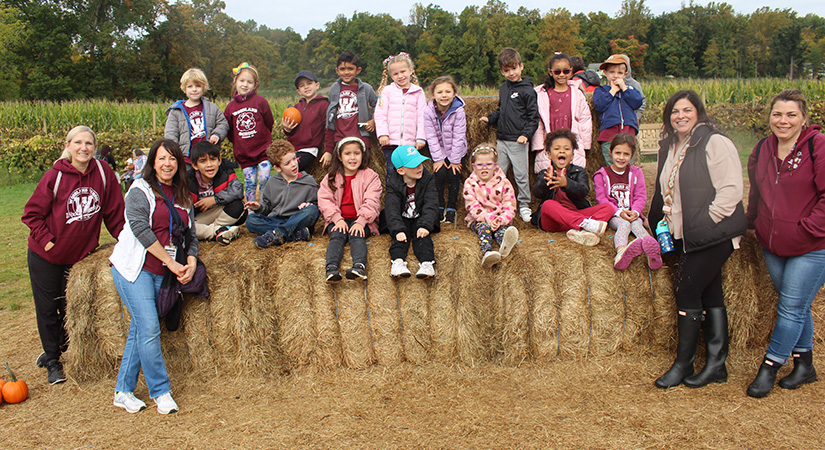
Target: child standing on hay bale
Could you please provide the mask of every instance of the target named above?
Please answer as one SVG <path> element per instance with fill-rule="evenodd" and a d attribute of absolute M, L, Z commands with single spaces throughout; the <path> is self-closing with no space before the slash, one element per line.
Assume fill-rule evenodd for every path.
<path fill-rule="evenodd" d="M 325 97 L 317 94 L 321 85 L 312 71 L 302 70 L 296 77 L 294 83 L 297 91 L 302 97 L 300 101 L 293 106 L 301 113 L 300 123 L 296 123 L 288 118 L 282 118 L 282 126 L 287 139 L 295 147 L 299 165 L 299 171 L 306 171 L 317 157 L 324 140 L 325 115 L 329 105 L 329 100 Z"/>
<path fill-rule="evenodd" d="M 614 243 L 617 252 L 614 262 L 614 269 L 625 270 L 635 257 L 643 253 L 647 254 L 649 268 L 653 270 L 659 269 L 662 265 L 660 244 L 645 230 L 641 213 L 647 201 L 645 179 L 641 168 L 631 164 L 636 148 L 636 140 L 634 136 L 624 133 L 619 133 L 611 140 L 610 149 L 613 162 L 611 166 L 600 168 L 594 175 L 594 189 L 596 198 L 599 204 L 610 205 L 614 211 L 613 217 L 609 219 L 609 226 L 615 230 Z M 628 245 L 630 231 L 637 237 Z"/>
<path fill-rule="evenodd" d="M 260 249 L 293 241 L 309 241 L 312 229 L 320 214 L 317 204 L 318 185 L 314 178 L 305 172 L 299 172 L 294 146 L 285 140 L 275 140 L 266 152 L 276 171 L 267 181 L 261 196 L 261 202 L 251 201 L 245 203 L 245 208 L 253 210 L 247 221 L 247 228 L 250 232 L 262 235 L 254 238 L 254 244 Z"/>
<path fill-rule="evenodd" d="M 424 122 L 429 150 L 433 160 L 433 173 L 435 177 L 439 201 L 439 214 L 442 222 L 455 223 L 457 198 L 461 183 L 462 160 L 467 151 L 465 103 L 458 95 L 458 87 L 451 76 L 443 76 L 435 79 L 428 89 L 433 100 L 428 103 L 424 111 Z M 448 198 L 445 206 L 443 194 L 445 181 L 448 181 Z"/>
<path fill-rule="evenodd" d="M 388 177 L 395 169 L 392 164 L 391 157 L 394 149 L 400 145 L 413 145 L 419 150 L 423 148 L 426 143 L 424 123 L 424 110 L 427 102 L 423 89 L 419 86 L 414 64 L 407 53 L 402 52 L 384 59 L 384 69 L 380 86 L 378 90 L 379 100 L 375 112 L 375 122 L 376 132 L 385 157 Z M 388 74 L 393 82 L 388 85 L 387 80 Z"/>
<path fill-rule="evenodd" d="M 178 143 L 184 156 L 184 162 L 190 165 L 189 152 L 191 145 L 203 140 L 216 144 L 226 137 L 229 131 L 229 125 L 226 118 L 218 106 L 204 97 L 204 93 L 209 89 L 209 82 L 201 69 L 189 68 L 182 76 L 180 80 L 180 87 L 186 96 L 187 100 L 179 100 L 167 108 L 167 119 L 164 132 L 164 138 Z"/>
<path fill-rule="evenodd" d="M 247 215 L 244 205 L 244 190 L 234 171 L 238 164 L 220 157 L 220 147 L 203 140 L 194 145 L 190 152 L 192 164 L 188 171 L 189 187 L 196 210 L 195 219 L 195 228 L 198 239 L 215 240 L 222 245 L 227 245 L 237 238 L 240 232 L 240 225 L 245 222 Z"/>
<path fill-rule="evenodd" d="M 478 119 L 483 122 L 497 125 L 497 140 L 496 147 L 500 157 L 501 169 L 506 174 L 512 163 L 518 194 L 518 200 L 521 219 L 525 222 L 531 222 L 530 199 L 528 146 L 529 138 L 533 136 L 538 126 L 537 96 L 530 78 L 522 79 L 523 64 L 519 52 L 507 46 L 498 54 L 498 61 L 502 75 L 507 79 L 501 86 L 499 106 L 492 114 Z"/>
<path fill-rule="evenodd" d="M 422 156 L 414 146 L 402 145 L 395 149 L 392 155 L 392 163 L 397 169 L 390 177 L 385 198 L 385 218 L 393 241 L 389 250 L 392 262 L 391 275 L 394 278 L 411 276 L 406 260 L 410 242 L 412 241 L 413 252 L 421 263 L 415 277 L 422 279 L 435 277 L 433 241 L 430 234 L 440 231 L 437 194 L 434 177 L 424 168 L 423 163 L 429 158 Z"/>
<path fill-rule="evenodd" d="M 577 148 L 574 152 L 573 164 L 586 167 L 586 153 L 591 148 L 592 132 L 592 119 L 589 105 L 583 91 L 577 88 L 577 83 L 571 80 L 572 66 L 570 57 L 563 53 L 557 53 L 549 59 L 547 67 L 548 75 L 544 83 L 536 88 L 539 118 L 538 127 L 532 138 L 532 151 L 536 152 L 534 167 L 536 173 L 548 168 L 550 164 L 544 149 L 544 141 L 547 132 L 562 128 L 568 128 L 577 136 Z"/>
<path fill-rule="evenodd" d="M 483 144 L 474 149 L 471 155 L 471 162 L 474 169 L 464 184 L 464 196 L 467 213 L 464 219 L 469 228 L 478 234 L 482 253 L 482 267 L 487 268 L 494 266 L 500 259 L 508 256 L 518 239 L 518 231 L 514 226 L 510 225 L 515 217 L 516 203 L 513 187 L 502 170 L 496 165 L 497 157 L 496 150 L 489 145 Z M 492 251 L 492 240 L 500 244 L 499 251 Z"/>
<path fill-rule="evenodd" d="M 377 101 L 377 96 L 371 85 L 360 80 L 357 76 L 362 70 L 361 60 L 356 54 L 350 51 L 341 53 L 336 63 L 336 73 L 339 78 L 329 89 L 329 106 L 326 112 L 325 150 L 320 160 L 324 168 L 329 167 L 333 159 L 332 155 L 337 143 L 345 137 L 350 136 L 359 136 L 368 148 L 370 135 L 375 129 L 375 122 L 371 108 L 375 108 Z"/>
<path fill-rule="evenodd" d="M 259 85 L 259 77 L 256 68 L 248 63 L 244 62 L 232 70 L 234 74 L 233 87 L 233 98 L 226 107 L 225 115 L 230 127 L 229 139 L 233 144 L 233 155 L 242 168 L 245 182 L 245 195 L 247 201 L 256 201 L 258 189 L 263 189 L 271 173 L 271 165 L 267 158 L 267 151 L 272 141 L 272 132 L 274 124 L 274 119 L 268 101 L 255 93 Z"/>
<path fill-rule="evenodd" d="M 326 255 L 326 282 L 335 283 L 342 279 L 338 268 L 343 254 L 345 244 L 349 240 L 353 264 L 352 268 L 346 271 L 346 278 L 367 280 L 366 267 L 367 252 L 366 239 L 370 234 L 378 234 L 378 222 L 382 189 L 380 178 L 376 172 L 369 168 L 369 155 L 362 139 L 357 136 L 349 136 L 340 141 L 329 173 L 323 178 L 318 194 L 318 203 L 325 220 L 324 230 L 330 234 L 330 240 Z"/>
<path fill-rule="evenodd" d="M 589 191 L 589 179 L 585 169 L 572 163 L 573 152 L 577 145 L 576 138 L 569 129 L 559 129 L 548 134 L 545 141 L 545 148 L 549 155 L 551 166 L 538 174 L 537 181 L 531 192 L 542 201 L 539 208 L 533 215 L 533 224 L 545 231 L 554 232 L 567 231 L 567 236 L 570 240 L 586 246 L 596 246 L 607 227 L 607 220 L 613 216 L 613 207 L 606 204 L 591 206 L 586 197 Z"/>
<path fill-rule="evenodd" d="M 641 107 L 644 99 L 640 91 L 629 85 L 624 81 L 629 72 L 629 59 L 624 55 L 614 54 L 600 65 L 600 70 L 604 71 L 609 84 L 599 86 L 593 93 L 593 102 L 595 109 L 599 112 L 600 124 L 600 132 L 598 138 L 604 158 L 607 164 L 611 164 L 611 158 L 609 152 L 609 144 L 613 136 L 621 132 L 636 135 L 639 127 L 638 120 L 635 111 Z"/>

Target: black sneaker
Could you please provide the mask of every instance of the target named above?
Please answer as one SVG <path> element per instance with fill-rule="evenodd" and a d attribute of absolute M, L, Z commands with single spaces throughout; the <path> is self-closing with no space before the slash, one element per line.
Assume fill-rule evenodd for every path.
<path fill-rule="evenodd" d="M 456 217 L 456 210 L 452 209 L 447 209 L 445 212 L 445 217 L 443 221 L 447 223 L 455 223 Z"/>
<path fill-rule="evenodd" d="M 310 231 L 308 227 L 305 227 L 294 231 L 292 238 L 293 241 L 310 241 Z"/>
<path fill-rule="evenodd" d="M 274 245 L 279 245 L 283 244 L 283 240 L 281 235 L 273 230 L 269 230 L 264 234 L 253 239 L 253 241 L 256 247 L 260 249 L 265 249 L 270 247 Z"/>
<path fill-rule="evenodd" d="M 45 368 L 46 367 L 47 357 L 45 352 L 42 352 L 36 359 L 35 363 L 37 367 L 41 368 Z"/>
<path fill-rule="evenodd" d="M 359 263 L 355 263 L 352 268 L 347 270 L 345 275 L 347 279 L 354 280 L 359 279 L 363 280 L 367 280 L 367 277 L 364 264 Z"/>
<path fill-rule="evenodd" d="M 63 371 L 63 367 L 61 362 L 57 359 L 53 359 L 46 362 L 46 367 L 48 371 L 48 381 L 50 385 L 53 385 L 65 382 L 66 381 L 66 377 Z"/>
<path fill-rule="evenodd" d="M 326 269 L 326 283 L 336 283 L 341 281 L 342 277 L 337 267 L 331 267 Z"/>

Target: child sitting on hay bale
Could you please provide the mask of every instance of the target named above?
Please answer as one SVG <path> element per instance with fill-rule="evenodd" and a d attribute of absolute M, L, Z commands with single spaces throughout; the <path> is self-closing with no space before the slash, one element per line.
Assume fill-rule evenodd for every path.
<path fill-rule="evenodd" d="M 473 171 L 464 183 L 464 196 L 467 213 L 465 219 L 467 226 L 478 234 L 482 255 L 482 267 L 487 268 L 494 266 L 502 257 L 507 257 L 518 239 L 518 230 L 511 225 L 516 213 L 516 200 L 513 187 L 500 167 L 496 165 L 497 157 L 496 149 L 487 144 L 482 144 L 474 149 L 470 156 Z M 500 244 L 499 251 L 492 251 L 492 240 Z"/>
<path fill-rule="evenodd" d="M 314 178 L 305 172 L 299 172 L 295 149 L 290 143 L 284 140 L 275 140 L 267 150 L 267 156 L 277 172 L 267 180 L 261 196 L 261 202 L 251 201 L 245 203 L 245 208 L 253 210 L 247 221 L 247 228 L 250 232 L 262 235 L 254 238 L 254 244 L 260 249 L 293 241 L 309 241 L 312 229 L 320 214 L 317 204 L 318 185 Z"/>
<path fill-rule="evenodd" d="M 612 140 L 610 146 L 612 165 L 600 168 L 593 176 L 595 196 L 599 204 L 610 205 L 614 211 L 613 217 L 609 219 L 609 226 L 616 231 L 614 238 L 614 244 L 617 251 L 614 262 L 614 269 L 625 270 L 635 257 L 643 253 L 647 254 L 649 268 L 653 270 L 659 269 L 662 265 L 660 244 L 645 230 L 641 214 L 647 201 L 645 179 L 641 168 L 631 164 L 636 150 L 636 140 L 634 136 L 624 133 L 618 133 Z M 630 231 L 637 237 L 628 245 Z"/>
<path fill-rule="evenodd" d="M 423 163 L 429 158 L 422 156 L 414 146 L 402 145 L 393 150 L 392 163 L 397 173 L 391 173 L 388 181 L 384 212 L 387 226 L 392 237 L 392 243 L 389 250 L 392 262 L 391 275 L 394 278 L 411 276 L 406 260 L 409 245 L 412 240 L 413 252 L 421 263 L 415 277 L 422 279 L 435 277 L 433 241 L 430 234 L 440 231 L 438 211 L 438 198 L 434 176 L 424 168 Z"/>
<path fill-rule="evenodd" d="M 318 204 L 325 221 L 324 230 L 330 234 L 330 240 L 326 255 L 326 282 L 335 283 L 342 279 L 338 266 L 342 257 L 345 243 L 349 241 L 354 266 L 345 272 L 348 279 L 367 279 L 366 270 L 367 248 L 365 238 L 372 234 L 378 234 L 378 221 L 382 189 L 380 178 L 376 172 L 369 168 L 369 156 L 363 140 L 357 136 L 348 136 L 339 141 L 330 171 L 323 179 L 318 194 Z"/>
<path fill-rule="evenodd" d="M 569 129 L 561 128 L 548 134 L 545 140 L 545 148 L 549 155 L 551 166 L 538 174 L 536 183 L 532 191 L 533 195 L 541 200 L 541 205 L 533 215 L 532 223 L 545 231 L 554 232 L 567 231 L 567 236 L 570 240 L 586 246 L 596 246 L 607 227 L 607 220 L 613 216 L 612 206 L 604 204 L 592 206 L 586 198 L 589 191 L 589 178 L 585 168 L 572 164 L 573 152 L 577 145 L 576 137 Z"/>
<path fill-rule="evenodd" d="M 201 141 L 192 146 L 190 156 L 192 164 L 188 171 L 189 188 L 196 211 L 195 218 L 195 228 L 198 239 L 214 240 L 223 245 L 227 245 L 237 238 L 240 232 L 240 225 L 245 222 L 247 215 L 243 202 L 244 188 L 234 171 L 238 164 L 220 157 L 220 147 L 207 141 Z"/>

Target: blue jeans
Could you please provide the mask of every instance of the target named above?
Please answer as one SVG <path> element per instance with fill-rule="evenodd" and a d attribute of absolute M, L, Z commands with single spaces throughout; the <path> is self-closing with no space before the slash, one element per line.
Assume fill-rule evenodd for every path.
<path fill-rule="evenodd" d="M 315 223 L 320 215 L 320 211 L 316 205 L 310 204 L 289 217 L 273 216 L 269 216 L 253 213 L 249 214 L 246 224 L 248 230 L 253 233 L 262 235 L 269 231 L 274 231 L 276 235 L 283 237 L 285 241 L 290 241 L 295 231 L 307 227 L 312 231 Z"/>
<path fill-rule="evenodd" d="M 814 299 L 825 282 L 825 249 L 791 257 L 778 257 L 763 247 L 766 265 L 779 296 L 777 309 L 778 315 L 766 356 L 773 361 L 784 364 L 792 351 L 805 352 L 812 350 L 814 333 L 811 306 Z"/>
<path fill-rule="evenodd" d="M 170 382 L 161 350 L 160 335 L 161 334 L 156 301 L 163 277 L 144 270 L 141 271 L 134 283 L 129 282 L 112 266 L 112 274 L 116 288 L 131 317 L 129 332 L 125 346 L 116 384 L 116 392 L 134 392 L 137 384 L 139 372 L 142 368 L 146 384 L 149 390 L 150 397 L 155 398 L 170 391 Z"/>

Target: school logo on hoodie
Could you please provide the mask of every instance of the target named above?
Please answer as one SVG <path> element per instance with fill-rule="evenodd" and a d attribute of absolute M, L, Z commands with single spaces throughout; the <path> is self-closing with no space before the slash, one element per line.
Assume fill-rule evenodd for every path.
<path fill-rule="evenodd" d="M 100 211 L 101 207 L 99 194 L 95 190 L 90 187 L 80 187 L 71 193 L 67 201 L 66 225 L 78 221 L 85 221 L 90 219 Z"/>

